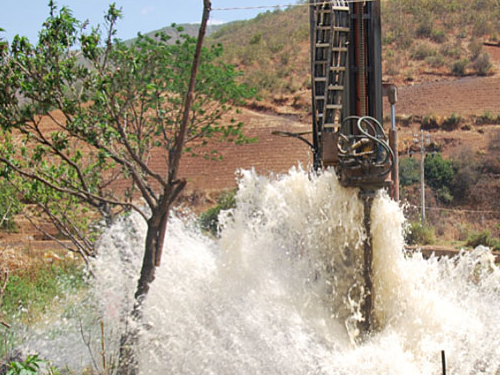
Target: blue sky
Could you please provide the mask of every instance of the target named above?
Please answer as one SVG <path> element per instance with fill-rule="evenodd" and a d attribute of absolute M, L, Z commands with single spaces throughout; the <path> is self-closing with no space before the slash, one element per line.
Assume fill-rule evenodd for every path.
<path fill-rule="evenodd" d="M 159 29 L 174 23 L 200 23 L 203 0 L 115 0 L 116 5 L 123 10 L 123 17 L 117 25 L 118 37 L 122 39 L 128 39 L 136 36 L 137 32 L 147 32 Z M 17 34 L 28 37 L 31 42 L 35 42 L 43 21 L 48 17 L 48 0 L 0 0 L 0 27 L 7 31 L 0 34 L 9 41 Z M 67 6 L 72 10 L 75 17 L 80 20 L 89 20 L 91 25 L 103 24 L 103 16 L 112 0 L 55 0 L 58 6 Z M 218 8 L 280 5 L 295 3 L 297 0 L 212 0 L 212 8 Z M 211 23 L 219 23 L 252 18 L 267 9 L 252 10 L 212 11 L 211 16 Z"/>

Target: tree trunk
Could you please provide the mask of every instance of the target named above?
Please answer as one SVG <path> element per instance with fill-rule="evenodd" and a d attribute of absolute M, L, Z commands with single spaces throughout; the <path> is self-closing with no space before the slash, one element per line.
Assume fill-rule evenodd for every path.
<path fill-rule="evenodd" d="M 170 209 L 168 208 L 162 217 L 155 213 L 148 221 L 148 228 L 146 237 L 145 248 L 140 277 L 134 298 L 135 302 L 131 316 L 131 324 L 122 335 L 120 341 L 119 364 L 118 375 L 136 375 L 138 371 L 137 348 L 142 318 L 142 306 L 151 284 L 155 280 L 156 262 L 156 255 L 162 244 L 166 227 L 166 223 Z"/>
<path fill-rule="evenodd" d="M 168 218 L 169 212 L 168 208 L 167 211 L 160 217 L 153 215 L 148 221 L 148 228 L 146 237 L 145 248 L 141 271 L 136 292 L 134 297 L 135 297 L 134 315 L 137 315 L 144 299 L 149 291 L 150 284 L 154 281 L 156 266 L 156 255 L 159 249 L 163 245 L 160 241 L 161 237 L 161 229 L 166 230 L 166 218 Z M 165 229 L 161 228 L 162 223 L 165 223 Z"/>
<path fill-rule="evenodd" d="M 211 8 L 211 0 L 203 0 L 204 7 L 192 69 L 190 80 L 185 100 L 183 116 L 172 152 L 169 158 L 168 183 L 157 207 L 153 211 L 152 215 L 148 222 L 148 229 L 146 238 L 145 249 L 140 278 L 135 295 L 135 304 L 131 315 L 132 321 L 132 327 L 121 335 L 120 346 L 118 375 L 135 375 L 139 372 L 136 348 L 138 344 L 140 323 L 142 319 L 142 305 L 149 291 L 150 285 L 154 280 L 156 267 L 160 265 L 168 218 L 171 206 L 185 186 L 187 181 L 177 179 L 177 174 L 184 145 L 195 85 L 198 67 L 200 59 L 202 46 Z"/>

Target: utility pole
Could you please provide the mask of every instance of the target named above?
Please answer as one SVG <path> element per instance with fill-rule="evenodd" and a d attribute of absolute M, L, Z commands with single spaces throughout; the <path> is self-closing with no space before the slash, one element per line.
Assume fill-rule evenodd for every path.
<path fill-rule="evenodd" d="M 420 173 L 421 195 L 421 220 L 422 226 L 424 226 L 426 217 L 425 212 L 425 173 L 424 169 L 425 153 L 424 136 L 424 132 L 425 131 L 421 130 L 421 135 L 420 139 L 421 147 L 421 154 Z"/>
<path fill-rule="evenodd" d="M 395 105 L 397 102 L 397 87 L 392 84 L 383 87 L 384 91 L 384 95 L 388 97 L 389 102 L 391 106 L 391 128 L 389 134 L 390 147 L 394 152 L 394 158 L 392 174 L 393 187 L 392 188 L 392 197 L 395 201 L 399 202 L 399 166 L 398 143 L 398 137 L 396 125 L 396 120 Z"/>
<path fill-rule="evenodd" d="M 420 137 L 418 133 L 414 133 L 414 137 L 413 140 L 414 144 L 420 143 L 420 150 L 421 154 L 420 165 L 420 185 L 421 207 L 421 221 L 422 225 L 425 225 L 426 218 L 425 205 L 425 155 L 426 153 L 425 146 L 430 144 L 430 135 L 426 133 L 424 137 L 424 132 L 425 131 L 421 130 Z"/>

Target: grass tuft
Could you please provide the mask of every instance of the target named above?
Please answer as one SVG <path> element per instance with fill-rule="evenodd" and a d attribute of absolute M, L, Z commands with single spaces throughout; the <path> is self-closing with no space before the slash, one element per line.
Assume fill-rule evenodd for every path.
<path fill-rule="evenodd" d="M 55 300 L 62 299 L 70 293 L 75 292 L 86 284 L 86 277 L 85 272 L 81 264 L 72 261 L 53 264 L 39 263 L 10 276 L 3 295 L 0 308 L 0 318 L 8 322 L 13 322 L 30 323 L 49 311 L 53 305 Z"/>

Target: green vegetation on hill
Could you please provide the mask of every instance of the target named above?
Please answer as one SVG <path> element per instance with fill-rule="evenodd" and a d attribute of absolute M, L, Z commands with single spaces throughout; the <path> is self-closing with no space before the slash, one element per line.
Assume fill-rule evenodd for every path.
<path fill-rule="evenodd" d="M 419 73 L 423 71 L 462 76 L 466 74 L 486 75 L 491 72 L 492 66 L 488 55 L 483 50 L 483 41 L 497 42 L 500 38 L 500 9 L 496 0 L 473 1 L 465 0 L 388 0 L 382 2 L 383 60 L 384 75 L 391 80 L 403 79 L 414 80 Z M 210 36 L 210 40 L 214 43 L 222 43 L 225 48 L 225 60 L 240 67 L 246 72 L 245 81 L 258 88 L 264 97 L 272 95 L 292 94 L 299 90 L 309 88 L 309 8 L 305 6 L 293 6 L 283 10 L 267 11 L 248 21 L 239 21 L 224 25 Z"/>
<path fill-rule="evenodd" d="M 426 156 L 424 166 L 425 184 L 432 189 L 435 195 L 441 202 L 446 204 L 453 203 L 459 205 L 476 205 L 480 203 L 484 192 L 482 186 L 481 176 L 487 173 L 497 173 L 498 168 L 495 163 L 483 155 L 475 153 L 465 147 L 462 151 L 451 159 L 444 158 L 441 153 L 430 154 Z M 403 187 L 408 187 L 420 182 L 420 155 L 416 158 L 408 157 L 401 158 L 399 164 L 399 169 L 400 185 Z M 494 202 L 489 206 L 493 209 L 500 209 L 500 205 Z"/>
<path fill-rule="evenodd" d="M 410 61 L 421 61 L 426 70 L 444 69 L 444 71 L 457 75 L 463 75 L 469 73 L 483 75 L 489 74 L 491 67 L 488 55 L 482 51 L 483 41 L 487 40 L 497 42 L 499 38 L 500 16 L 500 9 L 496 0 L 471 1 L 465 0 L 387 0 L 382 3 L 384 57 L 386 74 L 391 75 L 404 74 L 409 75 L 412 65 Z"/>
<path fill-rule="evenodd" d="M 163 34 L 169 38 L 169 43 L 173 44 L 177 41 L 182 39 L 182 34 L 188 35 L 191 37 L 197 37 L 200 24 L 173 24 L 173 25 L 149 32 L 143 35 L 147 37 L 159 40 L 159 36 Z M 215 32 L 223 26 L 221 25 L 208 25 L 207 27 L 206 34 L 207 36 Z M 129 40 L 124 41 L 125 44 L 129 45 L 138 39 L 134 38 Z"/>
<path fill-rule="evenodd" d="M 291 7 L 285 10 L 267 11 L 250 20 L 234 22 L 226 25 L 213 34 L 210 39 L 214 43 L 220 43 L 224 45 L 226 53 L 224 58 L 229 62 L 244 68 L 246 72 L 245 80 L 250 85 L 259 88 L 263 95 L 271 94 L 292 93 L 309 86 L 309 47 L 307 43 L 309 39 L 308 7 Z"/>

